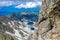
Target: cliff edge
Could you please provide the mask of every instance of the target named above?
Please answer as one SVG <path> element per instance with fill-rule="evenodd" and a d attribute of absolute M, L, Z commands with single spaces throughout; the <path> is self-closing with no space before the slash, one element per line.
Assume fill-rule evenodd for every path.
<path fill-rule="evenodd" d="M 42 2 L 41 11 L 39 17 L 40 15 L 39 20 L 37 24 L 38 30 L 37 34 L 36 32 L 37 38 L 36 36 L 37 40 L 60 40 L 60 0 L 43 0 Z"/>

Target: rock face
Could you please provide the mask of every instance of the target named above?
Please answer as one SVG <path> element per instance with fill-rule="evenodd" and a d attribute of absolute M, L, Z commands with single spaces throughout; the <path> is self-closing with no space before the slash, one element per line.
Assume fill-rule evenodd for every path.
<path fill-rule="evenodd" d="M 60 0 L 43 0 L 42 5 L 40 16 L 39 18 L 40 18 L 37 24 L 38 28 L 38 32 L 36 34 L 37 38 L 36 36 L 37 39 L 35 40 L 60 40 Z"/>
<path fill-rule="evenodd" d="M 9 32 L 14 33 L 14 31 L 10 26 L 9 24 L 8 26 L 8 22 L 12 21 L 7 17 L 2 17 L 4 16 L 1 17 L 0 15 L 0 30 L 4 31 L 8 31 Z"/>
<path fill-rule="evenodd" d="M 14 28 L 11 28 L 8 24 L 8 22 L 11 20 L 6 17 L 0 17 L 0 40 L 17 40 L 14 36 L 8 35 L 10 34 L 5 33 L 6 31 L 11 33 L 15 33 L 13 29 Z"/>
<path fill-rule="evenodd" d="M 17 39 L 8 34 L 4 33 L 5 32 L 0 31 L 0 40 L 17 40 Z"/>

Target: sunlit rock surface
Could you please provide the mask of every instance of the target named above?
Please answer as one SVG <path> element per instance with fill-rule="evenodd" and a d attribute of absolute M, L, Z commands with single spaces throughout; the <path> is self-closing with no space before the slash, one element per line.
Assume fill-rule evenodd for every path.
<path fill-rule="evenodd" d="M 60 40 L 60 0 L 43 0 L 42 5 L 40 16 L 39 18 L 40 18 L 36 26 L 38 27 L 38 32 L 35 32 L 36 35 L 34 35 L 38 37 L 34 37 L 36 38 L 33 40 Z"/>

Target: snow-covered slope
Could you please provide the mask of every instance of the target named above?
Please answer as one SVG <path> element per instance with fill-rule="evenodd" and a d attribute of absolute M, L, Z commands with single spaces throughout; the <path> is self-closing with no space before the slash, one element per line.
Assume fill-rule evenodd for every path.
<path fill-rule="evenodd" d="M 34 27 L 34 25 L 33 25 L 35 22 L 32 21 L 31 20 L 23 19 L 23 22 L 18 19 L 17 16 L 14 16 L 12 17 L 12 15 L 9 16 L 0 16 L 0 30 L 4 31 L 6 33 L 18 39 L 18 40 L 27 40 L 34 32 L 35 29 L 37 29 Z M 12 18 L 11 18 L 12 17 Z M 30 23 L 29 23 L 30 22 Z M 32 23 L 32 24 L 31 23 Z M 29 25 L 28 25 L 29 24 Z"/>

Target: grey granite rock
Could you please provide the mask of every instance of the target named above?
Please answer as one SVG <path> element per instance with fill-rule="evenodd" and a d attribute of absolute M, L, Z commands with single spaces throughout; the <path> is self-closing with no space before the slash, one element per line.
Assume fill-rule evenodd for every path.
<path fill-rule="evenodd" d="M 0 40 L 18 40 L 16 38 L 11 36 L 11 35 L 5 33 L 0 30 Z"/>
<path fill-rule="evenodd" d="M 43 0 L 43 2 L 42 2 L 41 13 L 40 13 L 40 17 L 39 17 L 40 18 L 36 25 L 38 27 L 38 32 L 37 31 L 38 35 L 36 34 L 36 32 L 35 33 L 36 35 L 38 36 L 34 38 L 37 38 L 36 40 L 60 40 L 60 0 Z M 34 40 L 35 40 L 35 39 Z"/>

